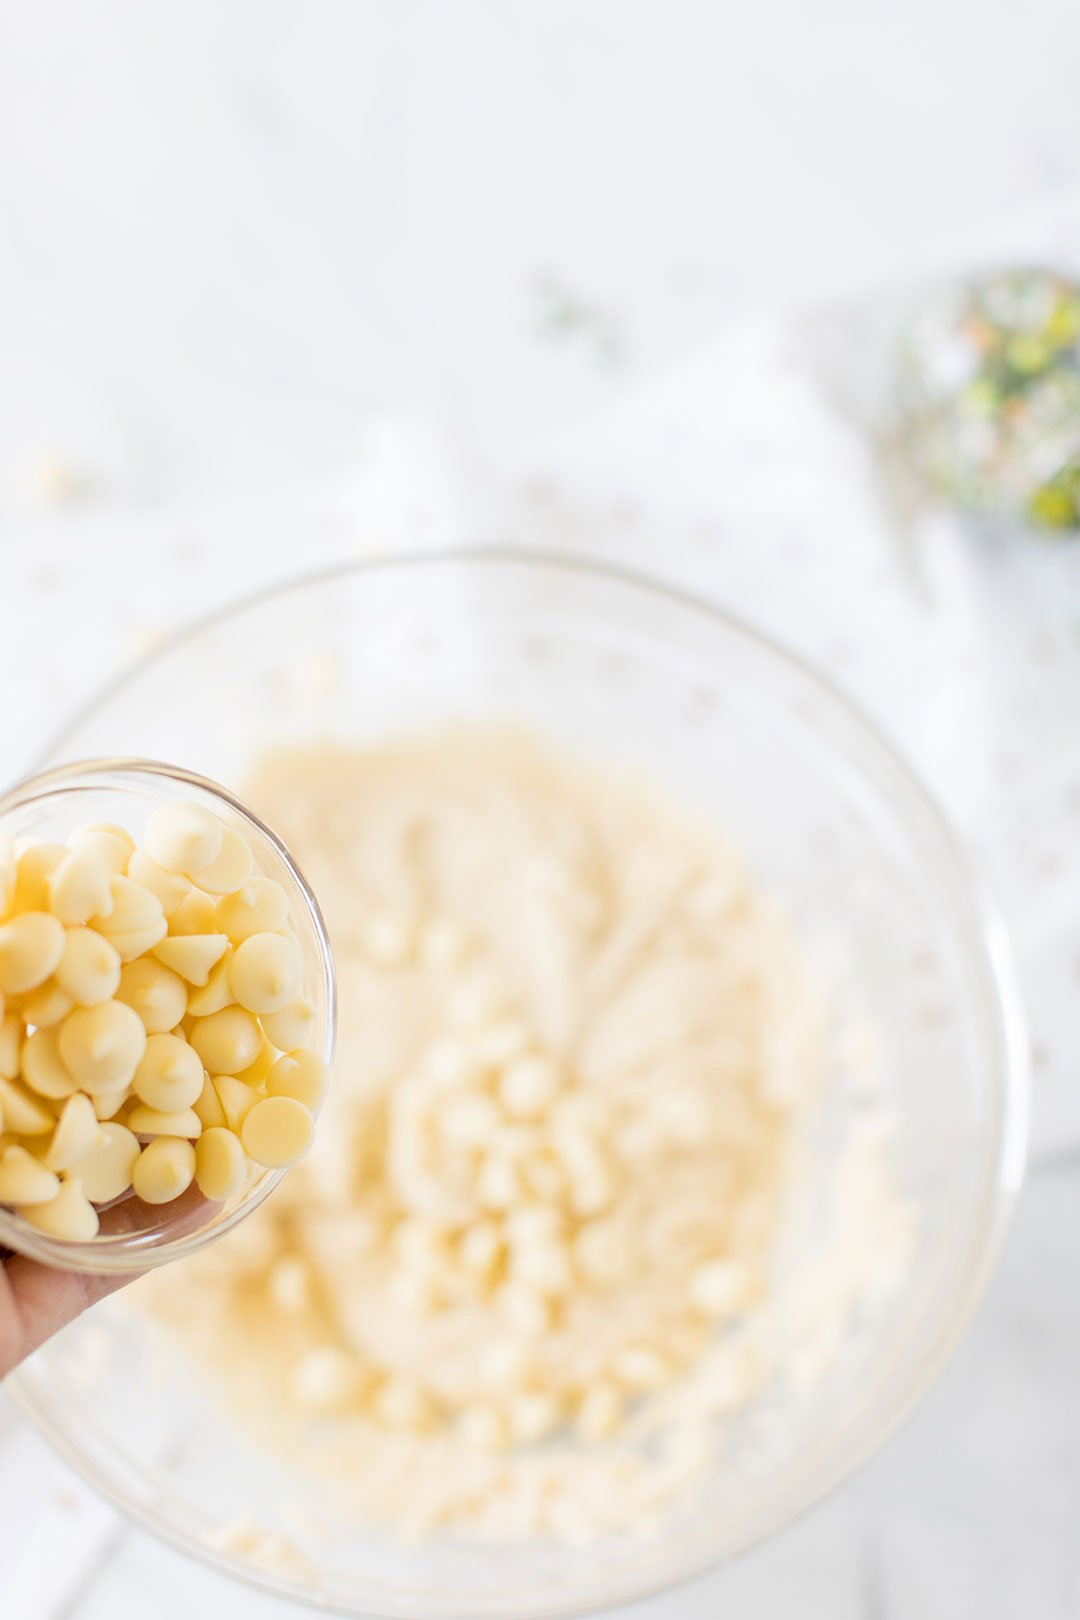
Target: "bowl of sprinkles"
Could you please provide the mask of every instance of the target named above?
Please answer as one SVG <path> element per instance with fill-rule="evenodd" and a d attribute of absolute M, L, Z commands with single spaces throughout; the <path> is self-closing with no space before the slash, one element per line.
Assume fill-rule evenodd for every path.
<path fill-rule="evenodd" d="M 918 308 L 903 337 L 899 359 L 899 404 L 905 448 L 918 476 L 937 493 L 964 510 L 1063 537 L 1080 533 L 1080 282 L 1054 270 L 1011 267 L 938 289 Z"/>

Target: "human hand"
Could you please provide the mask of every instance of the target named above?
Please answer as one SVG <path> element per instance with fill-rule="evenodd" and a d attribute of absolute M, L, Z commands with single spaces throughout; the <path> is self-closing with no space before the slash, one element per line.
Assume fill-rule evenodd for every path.
<path fill-rule="evenodd" d="M 25 1357 L 85 1309 L 130 1279 L 122 1276 L 94 1276 L 51 1268 L 21 1256 L 10 1256 L 0 1265 L 0 1378 L 4 1377 Z"/>

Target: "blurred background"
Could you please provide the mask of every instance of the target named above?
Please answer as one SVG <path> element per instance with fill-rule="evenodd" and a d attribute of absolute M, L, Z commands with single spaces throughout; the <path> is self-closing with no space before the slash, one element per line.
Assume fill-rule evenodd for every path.
<path fill-rule="evenodd" d="M 1032 1016 L 1036 1086 L 1031 1178 L 997 1280 L 970 1336 L 931 1399 L 880 1459 L 797 1528 L 732 1568 L 639 1612 L 683 1620 L 724 1611 L 752 1620 L 802 1613 L 832 1620 L 1065 1620 L 1080 1611 L 1074 1504 L 1080 1481 L 1076 1232 L 1080 1226 L 1080 732 L 1080 541 L 1068 520 L 1036 533 L 1012 505 L 973 521 L 921 478 L 898 357 L 941 282 L 1026 265 L 1080 277 L 1080 10 L 1063 0 L 882 4 L 774 0 L 735 10 L 694 0 L 419 3 L 137 3 L 3 2 L 0 29 L 0 757 L 8 780 L 27 769 L 75 705 L 172 630 L 261 585 L 350 557 L 476 541 L 591 553 L 680 583 L 760 624 L 809 656 L 869 709 L 914 762 L 976 848 L 1010 915 Z M 52 1457 L 9 1402 L 0 1406 L 0 1555 L 13 1620 L 110 1620 L 151 1610 L 159 1620 L 225 1607 L 239 1620 L 286 1611 L 220 1582 L 127 1526 Z"/>

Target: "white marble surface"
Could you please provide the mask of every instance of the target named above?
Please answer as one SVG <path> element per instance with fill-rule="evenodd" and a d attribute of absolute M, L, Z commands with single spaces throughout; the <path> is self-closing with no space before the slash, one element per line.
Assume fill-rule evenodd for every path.
<path fill-rule="evenodd" d="M 1037 1047 L 1033 1173 L 987 1305 L 935 1394 L 879 1461 L 771 1547 L 647 1609 L 652 1617 L 843 1620 L 1068 1620 L 1080 1610 L 1077 1232 L 1080 1227 L 1080 727 L 1080 551 L 983 550 L 940 521 L 899 534 L 860 436 L 808 363 L 821 305 L 839 303 L 832 347 L 853 374 L 861 347 L 850 302 L 939 266 L 997 253 L 1080 255 L 1080 147 L 1075 92 L 1080 13 L 1065 0 L 880 6 L 772 0 L 738 14 L 695 0 L 667 4 L 332 3 L 9 4 L 0 4 L 0 601 L 0 758 L 12 776 L 74 703 L 158 636 L 257 584 L 345 556 L 487 533 L 616 557 L 686 583 L 766 624 L 831 669 L 880 718 L 931 781 L 990 868 L 1014 926 Z M 287 1612 L 196 1569 L 114 1518 L 0 1400 L 0 1613 L 15 1620 L 110 1620 L 225 1612 L 244 1620 Z"/>

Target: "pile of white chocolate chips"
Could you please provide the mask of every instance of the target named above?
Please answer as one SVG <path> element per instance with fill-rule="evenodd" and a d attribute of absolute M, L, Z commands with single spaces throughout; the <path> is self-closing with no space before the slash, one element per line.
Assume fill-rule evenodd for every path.
<path fill-rule="evenodd" d="M 67 843 L 4 841 L 0 857 L 0 1201 L 52 1238 L 86 1241 L 104 1229 L 99 1211 L 132 1194 L 144 1205 L 169 1205 L 194 1183 L 206 1199 L 226 1201 L 240 1192 L 255 1167 L 280 1167 L 297 1162 L 312 1144 L 314 1110 L 326 1089 L 325 1065 L 310 1048 L 315 1012 L 301 994 L 304 957 L 288 926 L 287 896 L 278 883 L 254 874 L 252 849 L 240 833 L 197 804 L 171 804 L 151 814 L 141 849 L 121 826 L 100 824 L 80 828 Z M 130 1230 L 130 1209 L 107 1225 L 110 1231 Z"/>
<path fill-rule="evenodd" d="M 750 1401 L 764 1373 L 740 1328 L 766 1304 L 771 1256 L 796 1168 L 798 1126 L 814 1105 L 823 1070 L 821 1016 L 783 921 L 724 842 L 638 787 L 560 758 L 525 736 L 468 732 L 378 748 L 311 747 L 266 755 L 247 787 L 250 802 L 280 830 L 323 903 L 337 964 L 340 998 L 338 1058 L 316 1151 L 248 1222 L 172 1276 L 139 1284 L 135 1296 L 215 1375 L 232 1415 L 334 1486 L 356 1516 L 419 1532 L 437 1524 L 500 1535 L 565 1529 L 625 1513 L 633 1485 L 643 1509 L 692 1471 L 689 1457 L 660 1464 L 623 1459 L 591 1475 L 582 1455 L 609 1451 L 675 1392 L 695 1392 L 689 1443 L 700 1462 L 709 1415 Z"/>

